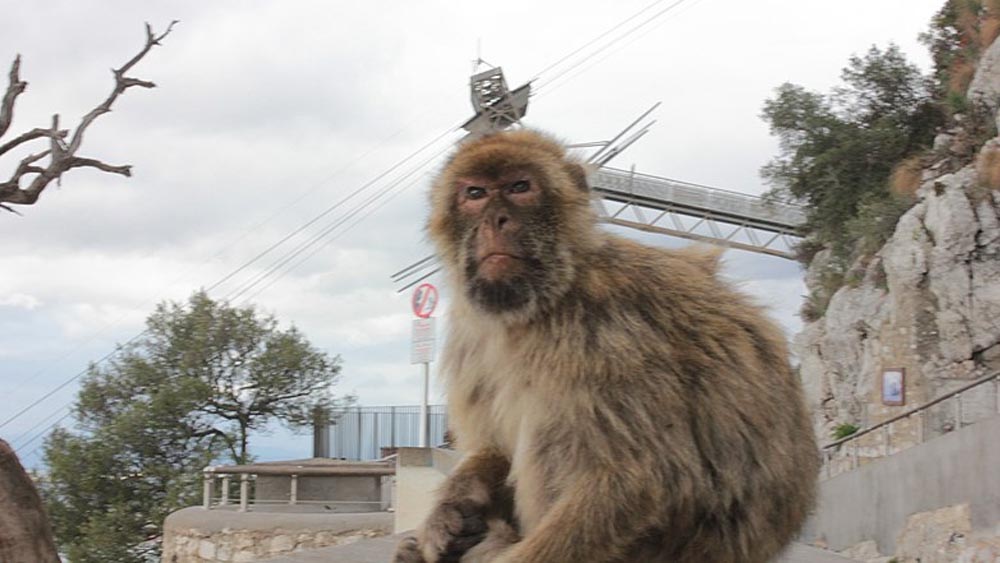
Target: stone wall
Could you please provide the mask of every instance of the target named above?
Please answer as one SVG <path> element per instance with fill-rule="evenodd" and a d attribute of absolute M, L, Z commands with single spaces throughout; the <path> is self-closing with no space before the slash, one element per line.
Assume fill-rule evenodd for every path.
<path fill-rule="evenodd" d="M 302 550 L 347 544 L 361 539 L 385 535 L 391 531 L 393 518 L 391 513 L 335 514 L 259 512 L 242 512 L 221 509 L 209 510 L 193 506 L 176 512 L 168 517 L 164 527 L 163 563 L 249 562 Z"/>

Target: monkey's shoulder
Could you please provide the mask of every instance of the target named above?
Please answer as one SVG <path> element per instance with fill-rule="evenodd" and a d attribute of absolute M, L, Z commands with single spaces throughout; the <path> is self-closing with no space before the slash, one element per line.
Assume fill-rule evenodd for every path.
<path fill-rule="evenodd" d="M 778 347 L 783 340 L 779 329 L 761 306 L 718 274 L 720 251 L 695 247 L 679 249 L 664 249 L 647 246 L 611 235 L 599 252 L 605 254 L 592 261 L 593 268 L 581 277 L 580 290 L 573 295 L 579 310 L 592 311 L 585 318 L 586 323 L 600 329 L 603 324 L 647 331 L 646 337 L 667 332 L 701 335 L 706 338 L 745 338 L 749 332 L 753 339 L 763 339 Z"/>
<path fill-rule="evenodd" d="M 590 259 L 590 267 L 581 278 L 584 291 L 599 296 L 626 293 L 630 290 L 652 297 L 659 295 L 665 298 L 675 297 L 687 299 L 706 292 L 729 293 L 729 288 L 718 277 L 721 253 L 720 249 L 695 246 L 679 249 L 657 248 L 616 236 L 608 236 Z"/>

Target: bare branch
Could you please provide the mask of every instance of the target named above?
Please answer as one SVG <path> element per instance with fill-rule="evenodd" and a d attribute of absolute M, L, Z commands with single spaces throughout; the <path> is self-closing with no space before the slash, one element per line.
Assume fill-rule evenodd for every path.
<path fill-rule="evenodd" d="M 51 137 L 54 132 L 50 129 L 35 128 L 1 145 L 0 146 L 0 156 L 19 145 L 32 140 L 43 137 Z M 58 130 L 56 133 L 60 139 L 65 139 L 68 135 L 68 130 Z"/>
<path fill-rule="evenodd" d="M 16 99 L 26 88 L 28 83 L 20 80 L 19 73 L 21 59 L 19 53 L 12 64 L 9 74 L 9 84 L 7 89 L 0 104 L 0 136 L 5 134 L 10 125 L 12 120 L 14 104 Z"/>
<path fill-rule="evenodd" d="M 35 203 L 42 192 L 52 180 L 58 179 L 64 172 L 73 168 L 89 167 L 98 169 L 105 172 L 119 174 L 127 177 L 131 177 L 131 165 L 111 165 L 95 159 L 72 156 L 68 156 L 53 160 L 46 169 L 30 164 L 46 155 L 50 152 L 46 151 L 37 155 L 32 155 L 26 158 L 20 163 L 11 180 L 0 184 L 0 202 L 6 202 L 25 205 L 29 205 Z M 34 178 L 27 188 L 20 189 L 20 179 L 28 174 L 35 174 Z"/>
<path fill-rule="evenodd" d="M 82 167 L 93 167 L 105 172 L 119 174 L 127 177 L 131 177 L 131 165 L 110 165 L 98 160 L 94 159 L 78 157 L 73 157 L 68 160 L 69 164 L 66 169 Z"/>
<path fill-rule="evenodd" d="M 115 85 L 108 97 L 82 118 L 67 144 L 66 139 L 70 134 L 68 130 L 59 129 L 59 114 L 54 115 L 49 129 L 36 128 L 0 145 L 0 155 L 34 139 L 49 138 L 50 150 L 24 157 L 8 181 L 0 182 L 0 209 L 14 211 L 7 203 L 29 205 L 35 203 L 44 189 L 54 180 L 59 180 L 64 172 L 73 168 L 90 167 L 106 172 L 131 177 L 131 165 L 111 165 L 96 159 L 76 156 L 88 128 L 99 116 L 109 112 L 117 98 L 130 87 L 154 88 L 153 82 L 125 75 L 171 32 L 178 20 L 173 20 L 162 34 L 156 35 L 149 24 L 145 24 L 146 40 L 142 49 L 119 69 L 112 69 Z M 16 56 L 10 72 L 10 82 L 0 108 L 0 136 L 6 131 L 12 119 L 14 102 L 17 96 L 25 90 L 27 83 L 19 80 L 20 56 Z M 34 163 L 47 156 L 50 160 L 46 166 L 39 166 Z M 21 188 L 22 180 L 27 181 L 29 174 L 34 176 L 26 188 Z"/>
<path fill-rule="evenodd" d="M 150 25 L 146 22 L 146 43 L 140 52 L 133 57 L 120 68 L 112 70 L 116 84 L 108 98 L 101 104 L 96 107 L 84 117 L 74 133 L 67 152 L 71 154 L 77 150 L 82 142 L 83 135 L 92 122 L 99 116 L 110 111 L 113 104 L 119 96 L 128 88 L 132 86 L 140 86 L 148 88 L 156 87 L 154 83 L 133 78 L 126 77 L 125 74 L 136 64 L 155 46 L 170 33 L 177 20 L 173 20 L 169 25 L 164 33 L 159 36 L 155 36 Z"/>

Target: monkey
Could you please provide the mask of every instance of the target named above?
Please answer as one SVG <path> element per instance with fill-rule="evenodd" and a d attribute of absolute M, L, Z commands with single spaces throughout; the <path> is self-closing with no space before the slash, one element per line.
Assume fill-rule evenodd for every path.
<path fill-rule="evenodd" d="M 791 367 L 785 337 L 762 310 L 718 275 L 718 251 L 652 248 L 612 233 L 598 224 L 584 165 L 568 155 L 564 146 L 549 134 L 521 129 L 490 134 L 462 143 L 431 185 L 428 230 L 453 291 L 442 363 L 451 426 L 463 457 L 439 491 L 435 507 L 417 533 L 398 543 L 395 563 L 646 563 L 764 563 L 779 553 L 794 537 L 813 506 L 820 459 L 799 382 Z"/>

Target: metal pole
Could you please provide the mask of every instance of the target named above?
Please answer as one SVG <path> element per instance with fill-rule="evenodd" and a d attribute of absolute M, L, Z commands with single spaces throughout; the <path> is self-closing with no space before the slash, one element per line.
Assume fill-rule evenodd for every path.
<path fill-rule="evenodd" d="M 428 407 L 429 385 L 429 362 L 423 362 L 423 389 L 422 400 L 420 408 L 419 433 L 420 440 L 419 443 L 420 447 L 428 448 Z"/>
<path fill-rule="evenodd" d="M 395 439 L 396 435 L 396 407 L 391 405 L 390 410 L 390 447 L 394 449 L 396 447 L 396 443 Z"/>
<path fill-rule="evenodd" d="M 379 459 L 381 455 L 379 431 L 379 420 L 381 412 L 378 410 L 373 411 L 373 425 L 372 436 L 373 442 L 372 455 L 371 459 Z"/>
<path fill-rule="evenodd" d="M 212 499 L 213 493 L 214 475 L 205 471 L 203 474 L 203 507 L 207 510 L 211 508 Z"/>
<path fill-rule="evenodd" d="M 358 406 L 357 413 L 357 423 L 358 427 L 357 432 L 357 437 L 356 458 L 358 461 L 362 460 L 363 425 L 362 410 Z"/>

